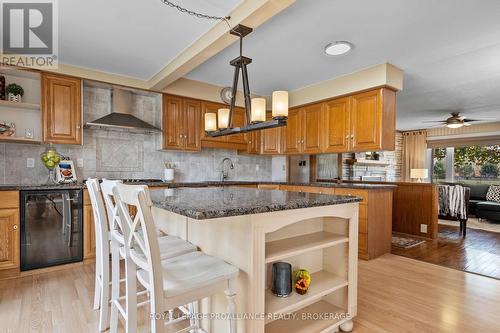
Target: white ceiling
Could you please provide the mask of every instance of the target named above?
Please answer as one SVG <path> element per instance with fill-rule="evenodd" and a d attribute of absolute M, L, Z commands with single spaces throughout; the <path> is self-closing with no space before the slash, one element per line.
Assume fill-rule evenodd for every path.
<path fill-rule="evenodd" d="M 295 4 L 260 27 L 244 40 L 244 55 L 251 57 L 254 61 L 249 67 L 250 89 L 257 94 L 268 95 L 271 91 L 279 89 L 293 90 L 388 61 L 405 71 L 404 90 L 399 94 L 397 129 L 412 129 L 430 126 L 422 121 L 446 119 L 450 111 L 461 111 L 466 117 L 500 121 L 500 0 L 379 0 L 375 1 L 357 0 L 298 0 Z M 187 78 L 223 85 L 230 85 L 233 72 L 228 62 L 238 54 L 237 45 L 233 45 L 188 74 Z M 338 57 L 327 57 L 322 50 L 327 43 L 336 40 L 348 40 L 356 46 L 349 54 Z"/>
<path fill-rule="evenodd" d="M 84 0 L 65 0 L 58 1 L 59 11 L 59 59 L 61 63 L 147 80 L 159 71 L 178 54 L 218 22 L 200 19 L 181 13 L 157 0 Z M 242 0 L 184 0 L 175 2 L 187 8 L 217 16 L 224 16 L 239 4 Z"/>

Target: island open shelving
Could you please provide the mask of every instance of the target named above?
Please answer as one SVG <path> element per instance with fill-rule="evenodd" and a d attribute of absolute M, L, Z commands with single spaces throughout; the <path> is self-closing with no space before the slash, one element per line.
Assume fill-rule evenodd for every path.
<path fill-rule="evenodd" d="M 352 240 L 349 236 L 353 221 L 330 217 L 318 217 L 311 219 L 306 219 L 284 227 L 270 233 L 266 234 L 265 255 L 267 287 L 265 297 L 265 333 L 280 332 L 294 333 L 303 332 L 322 332 L 326 330 L 335 330 L 349 319 L 348 312 L 349 270 L 354 268 L 356 260 L 349 261 L 350 254 L 349 241 L 357 242 L 357 238 Z M 301 295 L 293 291 L 288 297 L 277 297 L 271 292 L 270 287 L 272 264 L 278 261 L 289 262 L 292 266 L 292 270 L 301 269 L 307 269 L 311 274 L 311 284 L 306 294 Z M 314 317 L 318 320 L 307 320 Z"/>

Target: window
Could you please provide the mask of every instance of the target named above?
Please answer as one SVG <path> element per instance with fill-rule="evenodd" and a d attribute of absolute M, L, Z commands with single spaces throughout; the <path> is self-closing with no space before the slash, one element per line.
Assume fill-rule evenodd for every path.
<path fill-rule="evenodd" d="M 456 181 L 466 183 L 498 183 L 500 180 L 500 145 L 473 145 L 473 146 L 439 148 L 432 149 L 432 178 L 433 182 L 448 181 Z"/>

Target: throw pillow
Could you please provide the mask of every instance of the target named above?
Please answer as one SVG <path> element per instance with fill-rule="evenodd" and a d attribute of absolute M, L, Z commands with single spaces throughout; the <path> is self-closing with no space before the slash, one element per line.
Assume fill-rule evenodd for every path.
<path fill-rule="evenodd" d="M 499 202 L 500 204 L 500 185 L 491 185 L 488 190 L 486 197 L 486 198 L 488 201 Z"/>

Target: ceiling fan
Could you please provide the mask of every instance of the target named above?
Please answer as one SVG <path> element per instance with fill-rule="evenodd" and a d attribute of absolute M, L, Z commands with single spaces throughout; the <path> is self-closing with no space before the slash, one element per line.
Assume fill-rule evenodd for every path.
<path fill-rule="evenodd" d="M 429 123 L 431 122 L 435 122 L 440 123 L 445 126 L 449 128 L 459 128 L 463 126 L 470 126 L 472 121 L 473 122 L 481 121 L 482 120 L 474 119 L 468 119 L 464 116 L 460 116 L 459 112 L 452 112 L 450 117 L 444 120 L 436 121 L 424 121 Z"/>

